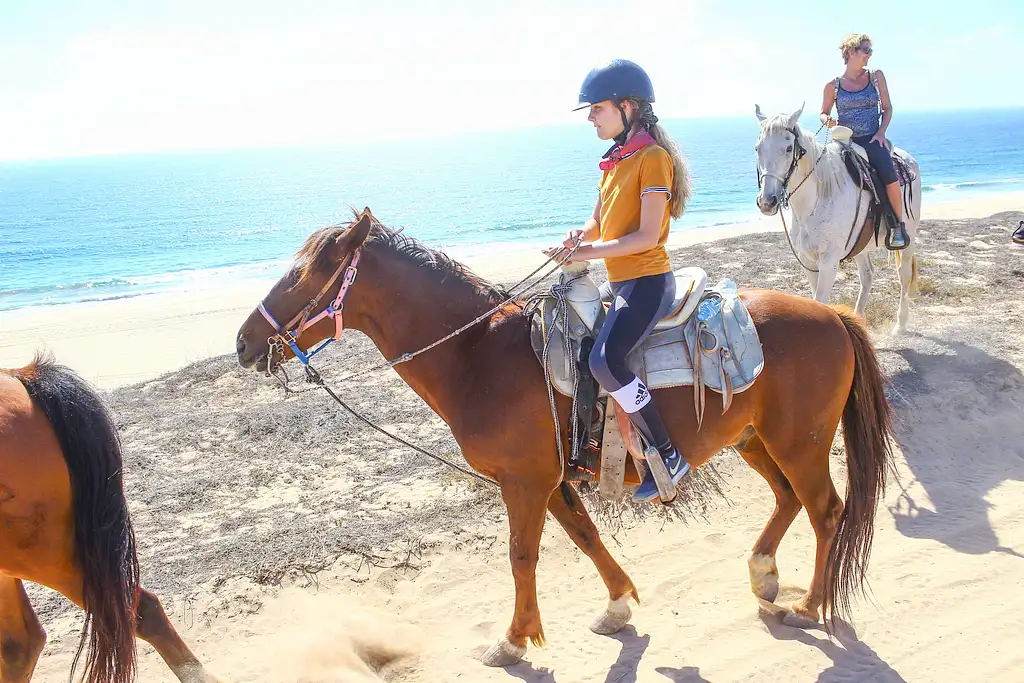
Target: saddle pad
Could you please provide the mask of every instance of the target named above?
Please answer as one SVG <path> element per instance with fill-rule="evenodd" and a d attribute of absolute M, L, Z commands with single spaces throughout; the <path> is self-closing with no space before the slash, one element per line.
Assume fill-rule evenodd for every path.
<path fill-rule="evenodd" d="M 678 326 L 690 317 L 699 303 L 699 295 L 705 291 L 707 280 L 707 273 L 700 267 L 686 267 L 674 271 L 676 295 L 669 312 L 655 326 L 654 331 L 663 330 Z"/>
<path fill-rule="evenodd" d="M 834 150 L 842 154 L 848 170 L 852 178 L 856 181 L 858 186 L 864 189 L 870 189 L 873 184 L 869 170 L 869 158 L 863 146 L 855 143 L 847 143 L 841 144 L 834 142 L 830 144 Z M 900 186 L 908 185 L 916 179 L 904 157 L 905 152 L 898 148 L 892 147 L 890 143 L 889 148 Z M 848 156 L 851 151 L 863 160 L 863 164 L 856 163 Z"/>

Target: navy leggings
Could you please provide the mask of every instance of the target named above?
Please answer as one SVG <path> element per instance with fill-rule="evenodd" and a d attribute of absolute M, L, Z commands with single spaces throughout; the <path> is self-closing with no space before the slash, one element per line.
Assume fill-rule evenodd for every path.
<path fill-rule="evenodd" d="M 878 142 L 869 142 L 873 136 L 871 135 L 852 137 L 852 141 L 864 147 L 872 166 L 876 171 L 883 185 L 888 185 L 899 180 L 889 150 Z"/>
<path fill-rule="evenodd" d="M 671 455 L 673 448 L 666 429 L 643 382 L 627 367 L 626 358 L 653 329 L 656 323 L 668 312 L 675 297 L 675 280 L 672 272 L 661 275 L 647 276 L 617 283 L 605 283 L 601 288 L 602 299 L 612 302 L 607 317 L 599 333 L 589 359 L 590 370 L 597 381 L 627 413 L 648 443 L 658 449 L 663 456 Z"/>
<path fill-rule="evenodd" d="M 648 276 L 616 283 L 606 282 L 601 287 L 601 298 L 612 303 L 590 356 L 590 367 L 595 378 L 606 391 L 613 392 L 631 383 L 636 377 L 627 367 L 626 358 L 653 329 L 656 324 L 668 311 L 675 297 L 675 281 L 672 272 L 667 274 Z"/>

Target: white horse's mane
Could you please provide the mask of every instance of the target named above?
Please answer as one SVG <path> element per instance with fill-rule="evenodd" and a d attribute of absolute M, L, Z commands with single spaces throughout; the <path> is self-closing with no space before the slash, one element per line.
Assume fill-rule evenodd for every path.
<path fill-rule="evenodd" d="M 822 154 L 823 146 L 816 137 L 805 131 L 797 125 L 795 129 L 799 143 L 806 152 L 797 165 L 803 175 L 813 173 L 819 199 L 830 200 L 841 186 L 846 171 L 842 156 L 834 148 L 827 148 Z M 762 129 L 761 138 L 763 139 L 769 135 L 792 131 L 789 127 L 789 114 L 778 114 L 766 120 Z"/>

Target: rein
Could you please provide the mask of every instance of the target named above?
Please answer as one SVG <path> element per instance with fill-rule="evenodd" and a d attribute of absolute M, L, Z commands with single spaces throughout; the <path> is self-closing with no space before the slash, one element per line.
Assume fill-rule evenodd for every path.
<path fill-rule="evenodd" d="M 426 450 L 382 428 L 369 419 L 362 415 L 346 403 L 327 385 L 322 376 L 312 365 L 306 363 L 304 367 L 307 382 L 320 387 L 336 402 L 354 417 L 380 433 L 401 444 L 421 454 L 429 457 L 449 467 L 492 486 L 499 486 L 497 482 L 458 464 Z M 287 393 L 300 394 L 308 390 L 293 390 L 287 381 L 279 379 Z"/>
<path fill-rule="evenodd" d="M 417 446 L 382 428 L 341 400 L 311 363 L 311 358 L 334 341 L 339 340 L 344 329 L 342 317 L 344 298 L 357 276 L 361 247 L 341 264 L 321 290 L 286 326 L 281 326 L 266 308 L 264 301 L 259 302 L 258 309 L 276 331 L 268 339 L 267 374 L 280 382 L 286 393 L 301 394 L 309 390 L 297 390 L 290 388 L 291 379 L 281 365 L 273 366 L 275 356 L 279 353 L 284 362 L 284 345 L 288 345 L 304 367 L 306 382 L 322 388 L 339 405 L 359 420 L 387 437 L 458 471 L 494 486 L 500 486 L 497 482 Z M 442 338 L 414 352 L 408 352 L 392 360 L 383 362 L 344 377 L 339 382 L 381 369 L 389 368 L 408 361 L 466 331 L 514 301 L 513 293 L 552 262 L 556 265 L 531 283 L 532 288 L 547 278 L 568 261 L 582 243 L 580 238 L 573 247 L 557 252 L 508 290 L 509 297 L 485 313 Z M 301 333 L 326 317 L 334 319 L 336 326 L 335 334 L 324 341 L 310 353 L 303 353 L 296 340 Z M 318 307 L 320 299 L 328 292 L 344 271 L 345 274 L 337 296 L 323 311 L 311 318 L 312 312 Z M 557 425 L 557 413 L 553 412 L 556 425 L 556 439 L 563 473 L 565 459 Z"/>
<path fill-rule="evenodd" d="M 285 326 L 281 326 L 266 308 L 264 301 L 259 302 L 258 310 L 276 331 L 268 339 L 267 374 L 272 374 L 270 370 L 275 355 L 280 354 L 282 363 L 284 361 L 282 344 L 287 345 L 303 365 L 308 366 L 310 359 L 334 341 L 339 340 L 344 329 L 342 318 L 343 302 L 349 288 L 356 279 L 361 248 L 358 248 L 346 261 L 341 264 L 316 297 Z M 514 292 L 551 263 L 555 261 L 555 266 L 532 282 L 528 287 L 533 287 L 549 277 L 571 257 L 582 243 L 580 238 L 572 248 L 555 253 L 525 277 L 506 290 L 509 296 L 491 309 L 444 337 L 416 351 L 405 353 L 392 360 L 388 360 L 342 378 L 344 380 L 354 378 L 373 371 L 390 368 L 413 359 L 462 333 L 491 316 L 516 299 Z M 336 327 L 335 334 L 324 341 L 310 353 L 303 353 L 297 342 L 299 335 L 324 317 L 335 319 Z M 312 319 L 307 318 L 344 270 L 346 274 L 337 297 L 326 309 Z"/>

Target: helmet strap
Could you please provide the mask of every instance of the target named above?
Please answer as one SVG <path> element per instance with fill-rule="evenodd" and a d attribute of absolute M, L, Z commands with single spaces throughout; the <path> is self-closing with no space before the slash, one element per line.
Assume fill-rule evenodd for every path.
<path fill-rule="evenodd" d="M 630 130 L 631 126 L 620 100 L 615 100 L 616 106 L 620 113 L 623 124 L 623 131 L 613 139 L 620 147 L 626 143 Z"/>

